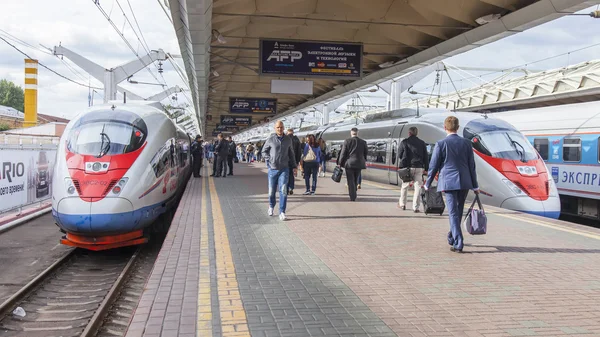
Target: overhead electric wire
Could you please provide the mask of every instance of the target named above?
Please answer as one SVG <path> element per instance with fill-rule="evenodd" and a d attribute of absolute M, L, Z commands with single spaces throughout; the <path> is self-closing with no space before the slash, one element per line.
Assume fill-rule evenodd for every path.
<path fill-rule="evenodd" d="M 107 20 L 134 54 L 145 66 L 149 66 L 141 58 L 131 44 L 124 35 L 115 24 L 114 22 L 97 1 L 93 0 L 92 1 Z M 130 22 L 128 18 L 122 9 L 118 1 L 117 3 L 121 9 L 126 19 L 130 24 L 133 31 L 133 27 Z M 153 76 L 156 81 L 160 83 L 160 80 L 150 71 L 151 75 Z M 141 41 L 134 29 L 134 33 L 138 39 L 141 44 Z"/>
<path fill-rule="evenodd" d="M 57 72 L 38 61 L 38 64 L 44 68 L 48 70 L 62 78 L 79 85 L 88 88 L 98 89 L 102 89 L 103 88 L 88 86 L 90 85 L 83 84 L 69 78 Z M 0 36 L 0 39 L 12 47 L 25 56 L 30 59 L 32 59 L 29 55 L 22 51 L 17 47 L 6 40 L 4 37 Z"/>

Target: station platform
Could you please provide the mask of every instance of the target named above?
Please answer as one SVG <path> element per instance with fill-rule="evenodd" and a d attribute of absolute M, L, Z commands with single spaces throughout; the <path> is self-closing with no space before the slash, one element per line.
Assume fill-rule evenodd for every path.
<path fill-rule="evenodd" d="M 202 178 L 192 178 L 185 192 L 159 256 L 128 329 L 126 337 L 157 336 L 464 336 L 470 337 L 600 335 L 600 230 L 487 206 L 488 234 L 481 236 L 466 235 L 464 253 L 450 252 L 446 239 L 448 228 L 447 210 L 444 216 L 403 211 L 396 207 L 399 195 L 398 187 L 364 181 L 356 202 L 350 202 L 344 182 L 334 183 L 329 176 L 319 179 L 316 195 L 303 196 L 304 182 L 297 178 L 295 194 L 288 197 L 287 221 L 280 221 L 277 215 L 268 217 L 266 168 L 263 163 L 239 163 L 234 166 L 234 176 L 210 179 L 205 168 Z"/>

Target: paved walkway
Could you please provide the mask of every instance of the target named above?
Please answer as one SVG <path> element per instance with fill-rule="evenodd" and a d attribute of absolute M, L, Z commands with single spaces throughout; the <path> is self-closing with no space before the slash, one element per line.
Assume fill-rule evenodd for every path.
<path fill-rule="evenodd" d="M 444 237 L 448 230 L 447 216 L 427 216 L 397 209 L 397 187 L 364 182 L 356 203 L 349 202 L 343 183 L 337 185 L 328 177 L 319 179 L 317 194 L 312 196 L 294 195 L 289 197 L 286 223 L 267 215 L 267 187 L 263 164 L 236 164 L 234 177 L 191 179 L 126 336 L 443 336 L 531 336 L 600 335 L 600 230 L 489 208 L 489 233 L 484 236 L 466 236 L 465 253 L 451 253 Z M 302 191 L 300 180 L 296 192 Z"/>

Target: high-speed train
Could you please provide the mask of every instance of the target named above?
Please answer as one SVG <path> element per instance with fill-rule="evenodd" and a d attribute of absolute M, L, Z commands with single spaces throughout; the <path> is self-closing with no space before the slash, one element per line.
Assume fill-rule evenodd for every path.
<path fill-rule="evenodd" d="M 560 203 L 556 186 L 542 159 L 527 139 L 512 125 L 502 120 L 475 113 L 452 112 L 421 108 L 418 113 L 413 109 L 400 109 L 367 116 L 363 123 L 355 124 L 355 122 L 302 129 L 295 133 L 300 139 L 310 133 L 322 138 L 327 142 L 327 151 L 331 153 L 334 164 L 346 137 L 350 137 L 350 129 L 356 126 L 359 130 L 359 136 L 368 142 L 368 155 L 367 170 L 363 170 L 363 178 L 370 180 L 397 185 L 399 181 L 397 173 L 399 162 L 397 155 L 400 143 L 404 138 L 408 137 L 408 129 L 413 126 L 418 127 L 418 137 L 426 142 L 430 156 L 436 142 L 446 136 L 443 126 L 444 119 L 451 114 L 459 118 L 460 124 L 458 134 L 472 141 L 481 193 L 480 198 L 485 204 L 552 218 L 558 218 L 560 214 Z"/>
<path fill-rule="evenodd" d="M 155 223 L 158 217 L 172 209 L 180 197 L 191 174 L 190 145 L 191 139 L 181 128 L 177 127 L 163 111 L 158 102 L 130 101 L 126 103 L 116 102 L 92 107 L 69 122 L 59 144 L 53 177 L 52 214 L 57 224 L 66 235 L 60 240 L 62 244 L 94 250 L 101 250 L 143 243 L 147 242 L 150 232 L 165 231 L 164 224 Z"/>
<path fill-rule="evenodd" d="M 557 186 L 561 201 L 563 213 L 580 217 L 600 220 L 600 102 L 587 102 L 494 113 L 490 115 L 508 122 L 513 125 L 526 136 L 545 162 L 553 179 Z"/>

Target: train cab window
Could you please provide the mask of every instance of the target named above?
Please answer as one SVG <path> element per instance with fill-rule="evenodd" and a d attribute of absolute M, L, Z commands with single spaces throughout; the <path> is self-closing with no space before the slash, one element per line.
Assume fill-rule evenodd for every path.
<path fill-rule="evenodd" d="M 549 156 L 549 142 L 547 138 L 535 138 L 534 141 L 534 147 L 540 155 L 541 156 L 543 160 L 548 160 Z"/>
<path fill-rule="evenodd" d="M 387 142 L 384 140 L 369 140 L 367 142 L 368 148 L 367 161 L 375 163 L 386 163 L 387 149 Z"/>
<path fill-rule="evenodd" d="M 86 155 L 93 155 L 99 158 L 105 155 L 117 155 L 132 152 L 140 148 L 144 143 L 146 135 L 144 131 L 130 124 L 112 121 L 94 121 L 75 126 L 67 140 L 67 147 L 69 151 L 79 154 Z"/>
<path fill-rule="evenodd" d="M 563 141 L 563 162 L 580 162 L 581 160 L 582 149 L 581 146 L 581 138 L 565 138 Z"/>
<path fill-rule="evenodd" d="M 511 125 L 506 122 L 500 120 L 486 119 L 476 119 L 467 123 L 463 132 L 463 137 L 470 140 L 473 148 L 482 154 L 496 158 L 512 160 L 519 160 L 524 162 L 538 159 L 538 154 L 528 140 L 518 131 Z"/>

